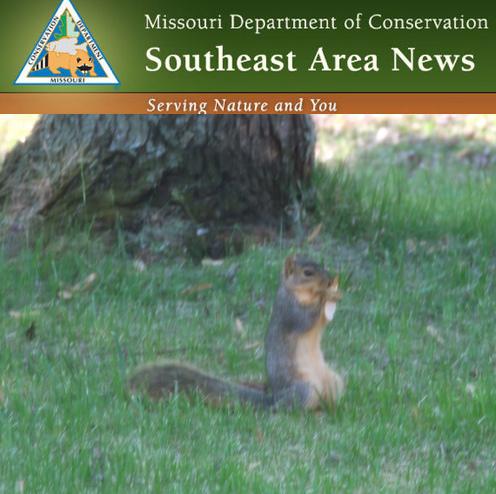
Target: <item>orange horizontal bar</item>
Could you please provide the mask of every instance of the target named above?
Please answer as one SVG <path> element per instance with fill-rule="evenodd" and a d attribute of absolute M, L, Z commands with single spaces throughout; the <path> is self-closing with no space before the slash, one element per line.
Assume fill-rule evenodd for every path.
<path fill-rule="evenodd" d="M 120 93 L 116 94 L 104 93 L 0 93 L 0 113 L 9 114 L 187 114 L 207 113 L 212 114 L 282 114 L 383 113 L 418 114 L 455 113 L 459 114 L 478 113 L 496 113 L 496 93 Z"/>

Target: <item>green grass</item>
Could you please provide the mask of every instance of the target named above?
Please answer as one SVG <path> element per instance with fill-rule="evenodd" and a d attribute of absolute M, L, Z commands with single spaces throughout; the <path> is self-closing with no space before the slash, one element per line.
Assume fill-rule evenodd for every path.
<path fill-rule="evenodd" d="M 325 225 L 323 234 L 306 250 L 341 274 L 345 296 L 323 342 L 325 354 L 348 379 L 347 393 L 335 414 L 263 413 L 246 408 L 212 409 L 198 399 L 190 403 L 181 396 L 160 405 L 127 398 L 123 386 L 124 377 L 137 363 L 165 357 L 188 361 L 220 375 L 242 380 L 262 380 L 264 371 L 263 340 L 283 258 L 293 247 L 290 241 L 256 247 L 218 267 L 203 267 L 172 259 L 149 265 L 143 273 L 119 247 L 110 252 L 81 233 L 62 247 L 28 249 L 12 260 L 0 259 L 0 493 L 16 492 L 24 481 L 24 492 L 168 492 L 338 493 L 359 492 L 496 492 L 496 335 L 495 171 L 456 167 L 450 155 L 442 154 L 437 166 L 410 170 L 394 165 L 401 148 L 372 149 L 348 167 L 318 169 L 318 217 Z M 64 302 L 56 296 L 61 287 L 73 285 L 95 271 L 99 276 L 95 287 Z M 211 283 L 213 288 L 190 295 L 182 294 L 183 290 L 201 283 Z M 421 152 L 440 152 L 434 141 Z M 243 320 L 243 332 L 236 331 L 235 318 Z M 27 338 L 26 330 L 34 323 L 34 339 Z M 226 274 L 235 265 L 239 266 L 234 279 Z M 21 311 L 21 318 L 10 317 L 9 311 Z"/>

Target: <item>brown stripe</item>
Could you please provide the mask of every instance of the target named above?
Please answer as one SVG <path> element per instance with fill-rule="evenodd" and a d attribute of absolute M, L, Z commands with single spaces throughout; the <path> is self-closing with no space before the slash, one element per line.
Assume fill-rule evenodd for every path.
<path fill-rule="evenodd" d="M 287 114 L 304 113 L 308 114 L 339 113 L 400 113 L 404 114 L 427 113 L 496 113 L 496 93 L 121 93 L 117 94 L 97 93 L 0 93 L 0 113 L 9 114 L 26 114 L 30 113 L 43 114 L 69 113 L 84 114 L 169 114 L 186 113 L 193 114 L 202 113 L 202 109 L 210 114 Z M 312 106 L 312 100 L 321 102 L 322 106 Z M 159 102 L 164 105 L 159 109 Z"/>

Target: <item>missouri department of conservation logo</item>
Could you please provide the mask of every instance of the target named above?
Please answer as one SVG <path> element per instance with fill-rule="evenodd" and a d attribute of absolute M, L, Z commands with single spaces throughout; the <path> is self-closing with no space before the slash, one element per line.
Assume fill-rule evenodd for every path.
<path fill-rule="evenodd" d="M 14 83 L 18 85 L 33 84 L 66 84 L 70 85 L 95 84 L 120 84 L 106 58 L 75 8 L 69 0 L 62 0 L 28 58 Z"/>

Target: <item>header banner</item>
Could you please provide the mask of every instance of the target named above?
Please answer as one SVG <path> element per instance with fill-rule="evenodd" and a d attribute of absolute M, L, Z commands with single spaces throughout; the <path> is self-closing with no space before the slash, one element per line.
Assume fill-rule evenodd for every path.
<path fill-rule="evenodd" d="M 193 93 L 292 93 L 302 98 L 307 110 L 314 104 L 305 93 L 496 93 L 496 66 L 493 55 L 496 44 L 496 5 L 483 1 L 449 3 L 421 2 L 402 4 L 360 2 L 328 3 L 310 1 L 290 4 L 281 2 L 188 2 L 145 0 L 140 2 L 125 0 L 28 0 L 21 3 L 7 2 L 2 3 L 0 17 L 3 57 L 0 75 L 0 93 L 127 93 Z M 143 97 L 142 112 L 160 112 L 147 97 Z M 325 113 L 343 109 L 322 106 Z M 178 106 L 170 105 L 170 113 Z"/>

